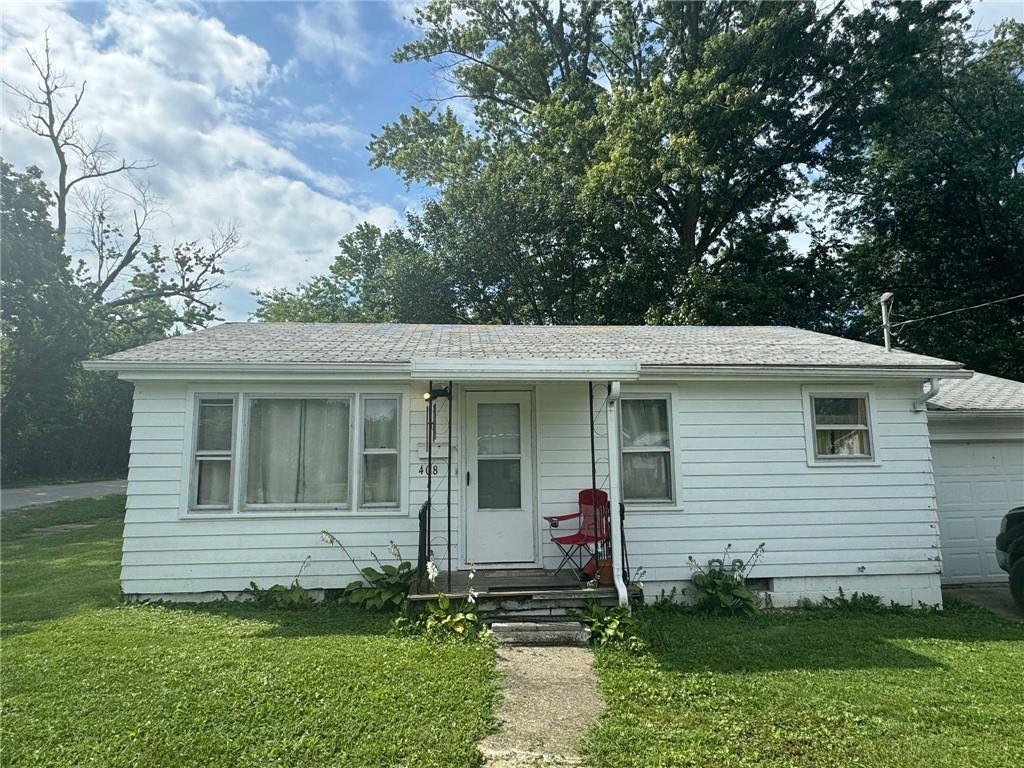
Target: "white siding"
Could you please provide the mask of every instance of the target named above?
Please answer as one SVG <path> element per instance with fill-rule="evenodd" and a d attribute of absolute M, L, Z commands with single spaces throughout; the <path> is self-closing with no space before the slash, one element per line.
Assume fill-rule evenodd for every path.
<path fill-rule="evenodd" d="M 182 515 L 182 469 L 190 464 L 190 456 L 184 454 L 187 405 L 191 396 L 186 385 L 141 382 L 136 385 L 122 568 L 122 590 L 129 595 L 167 595 L 241 591 L 253 580 L 262 587 L 291 582 L 308 556 L 310 560 L 301 577 L 302 585 L 314 588 L 341 588 L 355 578 L 355 569 L 341 551 L 321 541 L 321 530 L 329 530 L 342 540 L 360 567 L 373 564 L 373 551 L 384 561 L 390 558 L 387 548 L 390 540 L 397 542 L 405 558 L 415 560 L 418 534 L 417 511 L 425 496 L 425 484 L 418 472 L 418 445 L 424 440 L 422 391 L 404 386 L 386 387 L 388 392 L 400 392 L 413 411 L 408 428 L 403 427 L 409 471 L 401 513 L 341 512 L 315 516 L 292 513 L 257 517 L 224 513 L 216 518 Z M 264 386 L 264 391 L 323 392 L 325 387 L 277 388 Z M 366 386 L 338 384 L 329 389 L 339 393 L 358 391 Z"/>
<path fill-rule="evenodd" d="M 632 568 L 645 568 L 649 594 L 689 580 L 688 556 L 704 561 L 719 556 L 730 542 L 737 557 L 746 555 L 763 540 L 767 553 L 753 576 L 773 579 L 780 596 L 830 590 L 845 580 L 863 590 L 865 580 L 877 575 L 878 593 L 905 598 L 937 595 L 939 544 L 927 425 L 924 414 L 912 410 L 917 384 L 877 384 L 871 388 L 879 466 L 811 467 L 807 463 L 801 382 L 722 382 L 718 381 L 623 385 L 624 394 L 643 391 L 672 397 L 676 501 L 666 505 L 629 505 L 625 539 Z M 326 528 L 340 537 L 360 564 L 372 564 L 371 550 L 385 558 L 389 539 L 399 544 L 406 559 L 416 559 L 417 513 L 426 496 L 425 413 L 422 385 L 400 388 L 410 413 L 405 430 L 407 475 L 402 514 L 334 513 L 327 517 L 283 514 L 274 517 L 222 516 L 216 519 L 191 519 L 181 513 L 183 465 L 188 464 L 186 422 L 190 394 L 185 384 L 139 383 L 136 388 L 122 577 L 124 592 L 137 595 L 239 591 L 255 581 L 262 586 L 290 582 L 308 555 L 311 559 L 301 581 L 307 587 L 342 587 L 355 577 L 352 566 L 338 549 L 322 543 L 319 532 Z M 576 510 L 578 491 L 591 485 L 589 417 L 586 383 L 539 383 L 534 387 L 538 515 L 562 514 Z M 440 403 L 431 546 L 442 567 L 447 553 L 446 482 L 447 402 Z M 463 468 L 459 448 L 460 387 L 455 390 L 452 543 L 457 564 Z M 607 489 L 605 386 L 595 385 L 598 485 Z M 557 565 L 558 555 L 541 523 L 538 543 L 546 567 Z M 338 384 L 332 390 L 349 393 L 357 387 Z"/>
<path fill-rule="evenodd" d="M 666 508 L 630 506 L 627 514 L 626 541 L 631 565 L 646 569 L 645 583 L 654 589 L 682 586 L 690 578 L 689 555 L 703 564 L 732 544 L 732 557 L 745 557 L 762 541 L 767 548 L 752 577 L 773 579 L 773 588 L 782 595 L 803 593 L 817 583 L 825 593 L 847 578 L 864 590 L 862 576 L 901 576 L 903 588 L 919 588 L 918 598 L 938 603 L 939 543 L 926 416 L 912 409 L 912 400 L 919 390 L 915 384 L 871 386 L 878 466 L 808 466 L 803 396 L 800 383 L 768 382 L 683 382 L 672 386 L 678 491 L 676 505 Z M 910 592 L 894 591 L 892 579 L 878 579 L 878 592 L 906 602 Z M 785 582 L 789 579 L 804 579 L 799 588 Z"/>

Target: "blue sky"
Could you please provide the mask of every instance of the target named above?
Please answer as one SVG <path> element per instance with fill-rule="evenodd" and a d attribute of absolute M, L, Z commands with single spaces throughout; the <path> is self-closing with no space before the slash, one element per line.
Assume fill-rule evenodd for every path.
<path fill-rule="evenodd" d="M 0 6 L 1 62 L 6 80 L 26 86 L 31 80 L 24 49 L 40 50 L 47 29 L 54 59 L 71 80 L 89 83 L 81 115 L 86 133 L 100 132 L 119 156 L 157 163 L 145 178 L 159 202 L 146 223 L 149 240 L 164 243 L 201 238 L 230 222 L 237 225 L 244 243 L 227 261 L 229 288 L 221 293 L 224 318 L 245 320 L 255 305 L 252 290 L 289 286 L 327 269 L 337 251 L 336 241 L 363 220 L 386 226 L 401 223 L 405 210 L 418 208 L 426 190 L 409 189 L 388 169 L 370 170 L 366 145 L 373 133 L 411 107 L 452 95 L 432 64 L 392 62 L 392 52 L 416 33 L 402 18 L 411 14 L 416 0 L 197 3 L 186 0 L 116 0 L 112 2 L 49 3 L 7 2 Z M 54 164 L 45 142 L 15 125 L 20 103 L 5 89 L 2 107 L 2 154 L 17 166 L 38 164 L 52 177 Z M 976 25 L 983 31 L 1003 17 L 1024 18 L 1024 0 L 976 3 Z M 74 233 L 70 243 L 89 265 L 83 235 Z M 134 205 L 114 189 L 123 216 L 129 216 Z M 465 103 L 445 102 L 465 114 Z"/>

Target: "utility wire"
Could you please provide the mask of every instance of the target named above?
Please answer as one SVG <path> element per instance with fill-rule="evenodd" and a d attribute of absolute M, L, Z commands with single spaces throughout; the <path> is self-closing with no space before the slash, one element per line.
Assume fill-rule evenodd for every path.
<path fill-rule="evenodd" d="M 984 307 L 1007 302 L 1017 299 L 1024 298 L 1024 293 L 974 305 L 951 310 L 917 318 L 897 322 L 889 324 L 889 329 L 893 330 L 907 325 L 971 310 Z M 877 330 L 883 330 L 886 326 L 879 326 Z"/>

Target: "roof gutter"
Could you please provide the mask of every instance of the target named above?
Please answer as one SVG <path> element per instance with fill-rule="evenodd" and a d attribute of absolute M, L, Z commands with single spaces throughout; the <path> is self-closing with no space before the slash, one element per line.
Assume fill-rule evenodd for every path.
<path fill-rule="evenodd" d="M 959 367 L 863 366 L 776 366 L 760 365 L 726 366 L 696 365 L 689 366 L 669 365 L 640 365 L 641 379 L 727 379 L 751 377 L 781 379 L 848 379 L 855 378 L 932 380 L 936 378 L 967 379 L 973 377 L 973 371 Z"/>
<path fill-rule="evenodd" d="M 82 365 L 85 370 L 104 372 L 116 372 L 119 378 L 130 381 L 149 380 L 221 381 L 243 378 L 252 381 L 274 381 L 299 379 L 303 381 L 335 381 L 340 379 L 370 377 L 382 380 L 410 380 L 410 367 L 408 363 L 302 363 L 290 362 L 274 363 L 270 362 L 252 363 L 197 363 L 124 361 L 102 359 L 83 361 Z"/>
<path fill-rule="evenodd" d="M 996 418 L 1011 417 L 1015 418 L 1024 417 L 1024 408 L 955 408 L 932 406 L 927 409 L 929 419 L 947 419 L 989 417 Z"/>
<path fill-rule="evenodd" d="M 605 381 L 636 380 L 640 377 L 640 364 L 634 360 L 613 360 L 528 358 L 524 359 L 490 358 L 485 359 L 463 358 L 432 358 L 413 358 L 411 362 L 411 374 L 413 379 L 430 380 L 440 378 L 448 378 L 463 381 L 499 381 L 514 380 Z"/>
<path fill-rule="evenodd" d="M 783 366 L 645 365 L 633 360 L 545 359 L 486 359 L 416 358 L 408 362 L 348 362 L 330 363 L 308 362 L 196 362 L 97 360 L 83 361 L 83 368 L 90 371 L 115 372 L 124 380 L 174 380 L 211 381 L 243 378 L 254 381 L 278 381 L 282 380 L 325 381 L 369 377 L 391 381 L 428 380 L 432 378 L 451 378 L 463 381 L 547 380 L 614 381 L 701 379 L 705 380 L 750 378 L 788 380 L 912 379 L 922 380 L 971 378 L 973 372 L 962 368 L 842 366 Z"/>

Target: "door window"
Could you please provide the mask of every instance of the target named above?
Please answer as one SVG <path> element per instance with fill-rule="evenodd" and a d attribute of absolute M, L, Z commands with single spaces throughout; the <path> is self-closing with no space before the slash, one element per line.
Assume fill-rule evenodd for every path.
<path fill-rule="evenodd" d="M 517 509 L 522 507 L 521 448 L 521 431 L 520 408 L 519 403 L 479 403 L 477 413 L 477 451 L 478 509 Z"/>

